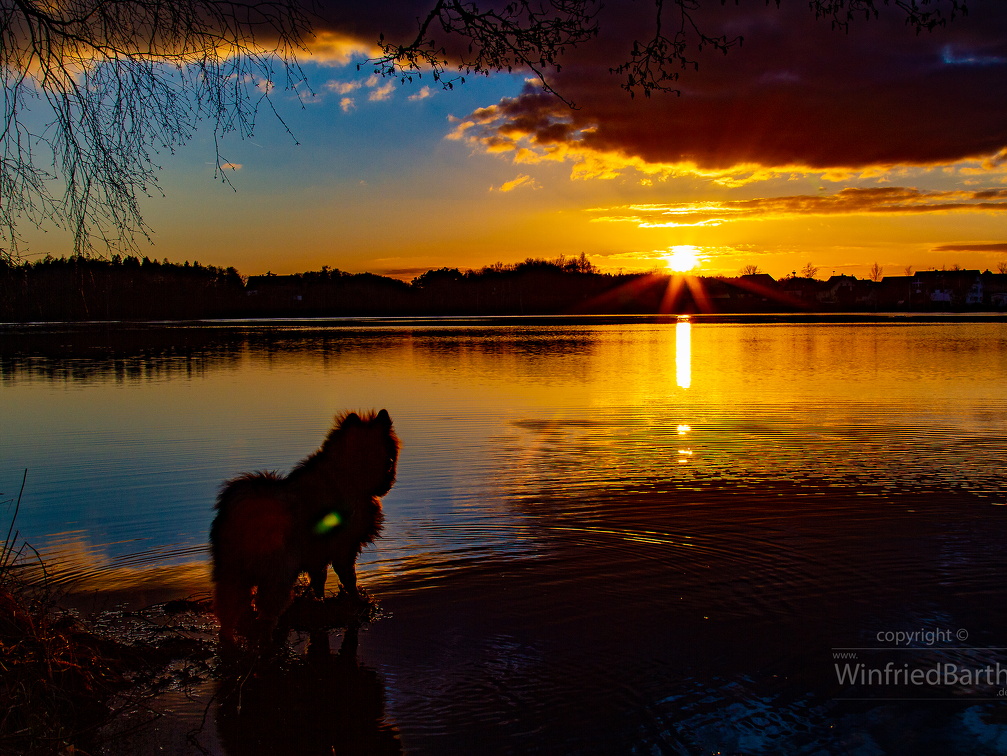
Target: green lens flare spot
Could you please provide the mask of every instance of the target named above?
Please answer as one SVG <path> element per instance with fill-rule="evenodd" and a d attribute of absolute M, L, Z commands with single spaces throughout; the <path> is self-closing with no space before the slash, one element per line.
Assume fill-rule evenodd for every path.
<path fill-rule="evenodd" d="M 336 528 L 342 523 L 342 519 L 338 513 L 334 511 L 328 513 L 315 525 L 314 529 L 315 533 L 321 535 L 329 532 Z"/>

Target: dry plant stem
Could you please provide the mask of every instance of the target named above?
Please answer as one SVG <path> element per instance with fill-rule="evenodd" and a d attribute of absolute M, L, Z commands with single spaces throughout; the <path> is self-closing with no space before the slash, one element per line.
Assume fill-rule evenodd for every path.
<path fill-rule="evenodd" d="M 17 539 L 18 534 L 13 531 L 18 515 L 27 475 L 27 468 L 23 472 L 23 477 L 19 492 L 9 528 L 0 556 L 0 582 L 2 582 L 6 570 L 21 552 L 14 553 L 14 542 L 11 538 Z"/>

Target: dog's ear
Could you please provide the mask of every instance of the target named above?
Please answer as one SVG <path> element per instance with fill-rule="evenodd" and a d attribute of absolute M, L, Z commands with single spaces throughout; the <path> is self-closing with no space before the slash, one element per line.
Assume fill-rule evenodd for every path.
<path fill-rule="evenodd" d="M 382 425 L 388 428 L 390 428 L 392 424 L 391 418 L 386 409 L 381 409 L 377 415 L 376 420 Z"/>
<path fill-rule="evenodd" d="M 343 417 L 339 427 L 344 428 L 351 428 L 361 424 L 361 419 L 356 413 L 352 412 Z"/>

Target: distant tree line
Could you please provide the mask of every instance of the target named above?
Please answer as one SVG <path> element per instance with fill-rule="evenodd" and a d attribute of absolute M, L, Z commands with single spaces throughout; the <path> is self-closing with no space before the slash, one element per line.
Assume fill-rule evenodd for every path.
<path fill-rule="evenodd" d="M 0 261 L 0 321 L 172 320 L 283 317 L 600 314 L 734 312 L 851 311 L 961 309 L 1003 310 L 1007 304 L 1007 275 L 965 270 L 919 272 L 912 276 L 880 277 L 880 271 L 872 272 L 872 281 L 836 275 L 823 282 L 813 278 L 813 265 L 778 281 L 754 268 L 736 277 L 677 276 L 661 273 L 601 273 L 586 257 L 530 258 L 515 264 L 499 263 L 476 270 L 432 269 L 408 282 L 369 273 L 354 274 L 331 268 L 291 275 L 242 276 L 236 269 L 117 255 L 105 260 L 79 256 L 16 263 Z"/>
<path fill-rule="evenodd" d="M 18 264 L 0 260 L 0 318 L 6 321 L 24 321 L 141 320 L 228 317 L 244 300 L 244 280 L 234 267 L 226 269 L 186 262 L 181 264 L 135 257 L 114 255 L 109 260 L 77 256 L 56 258 L 51 256 Z"/>

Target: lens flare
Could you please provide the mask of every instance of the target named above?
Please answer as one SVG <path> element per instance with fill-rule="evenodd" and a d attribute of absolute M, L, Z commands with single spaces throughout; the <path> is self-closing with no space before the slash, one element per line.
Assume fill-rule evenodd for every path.
<path fill-rule="evenodd" d="M 686 272 L 692 270 L 698 266 L 700 261 L 698 250 L 695 246 L 689 245 L 672 246 L 668 254 L 662 255 L 667 267 L 677 272 Z"/>
<path fill-rule="evenodd" d="M 342 523 L 342 519 L 337 511 L 330 511 L 314 526 L 315 533 L 321 535 L 325 534 L 335 529 Z"/>

